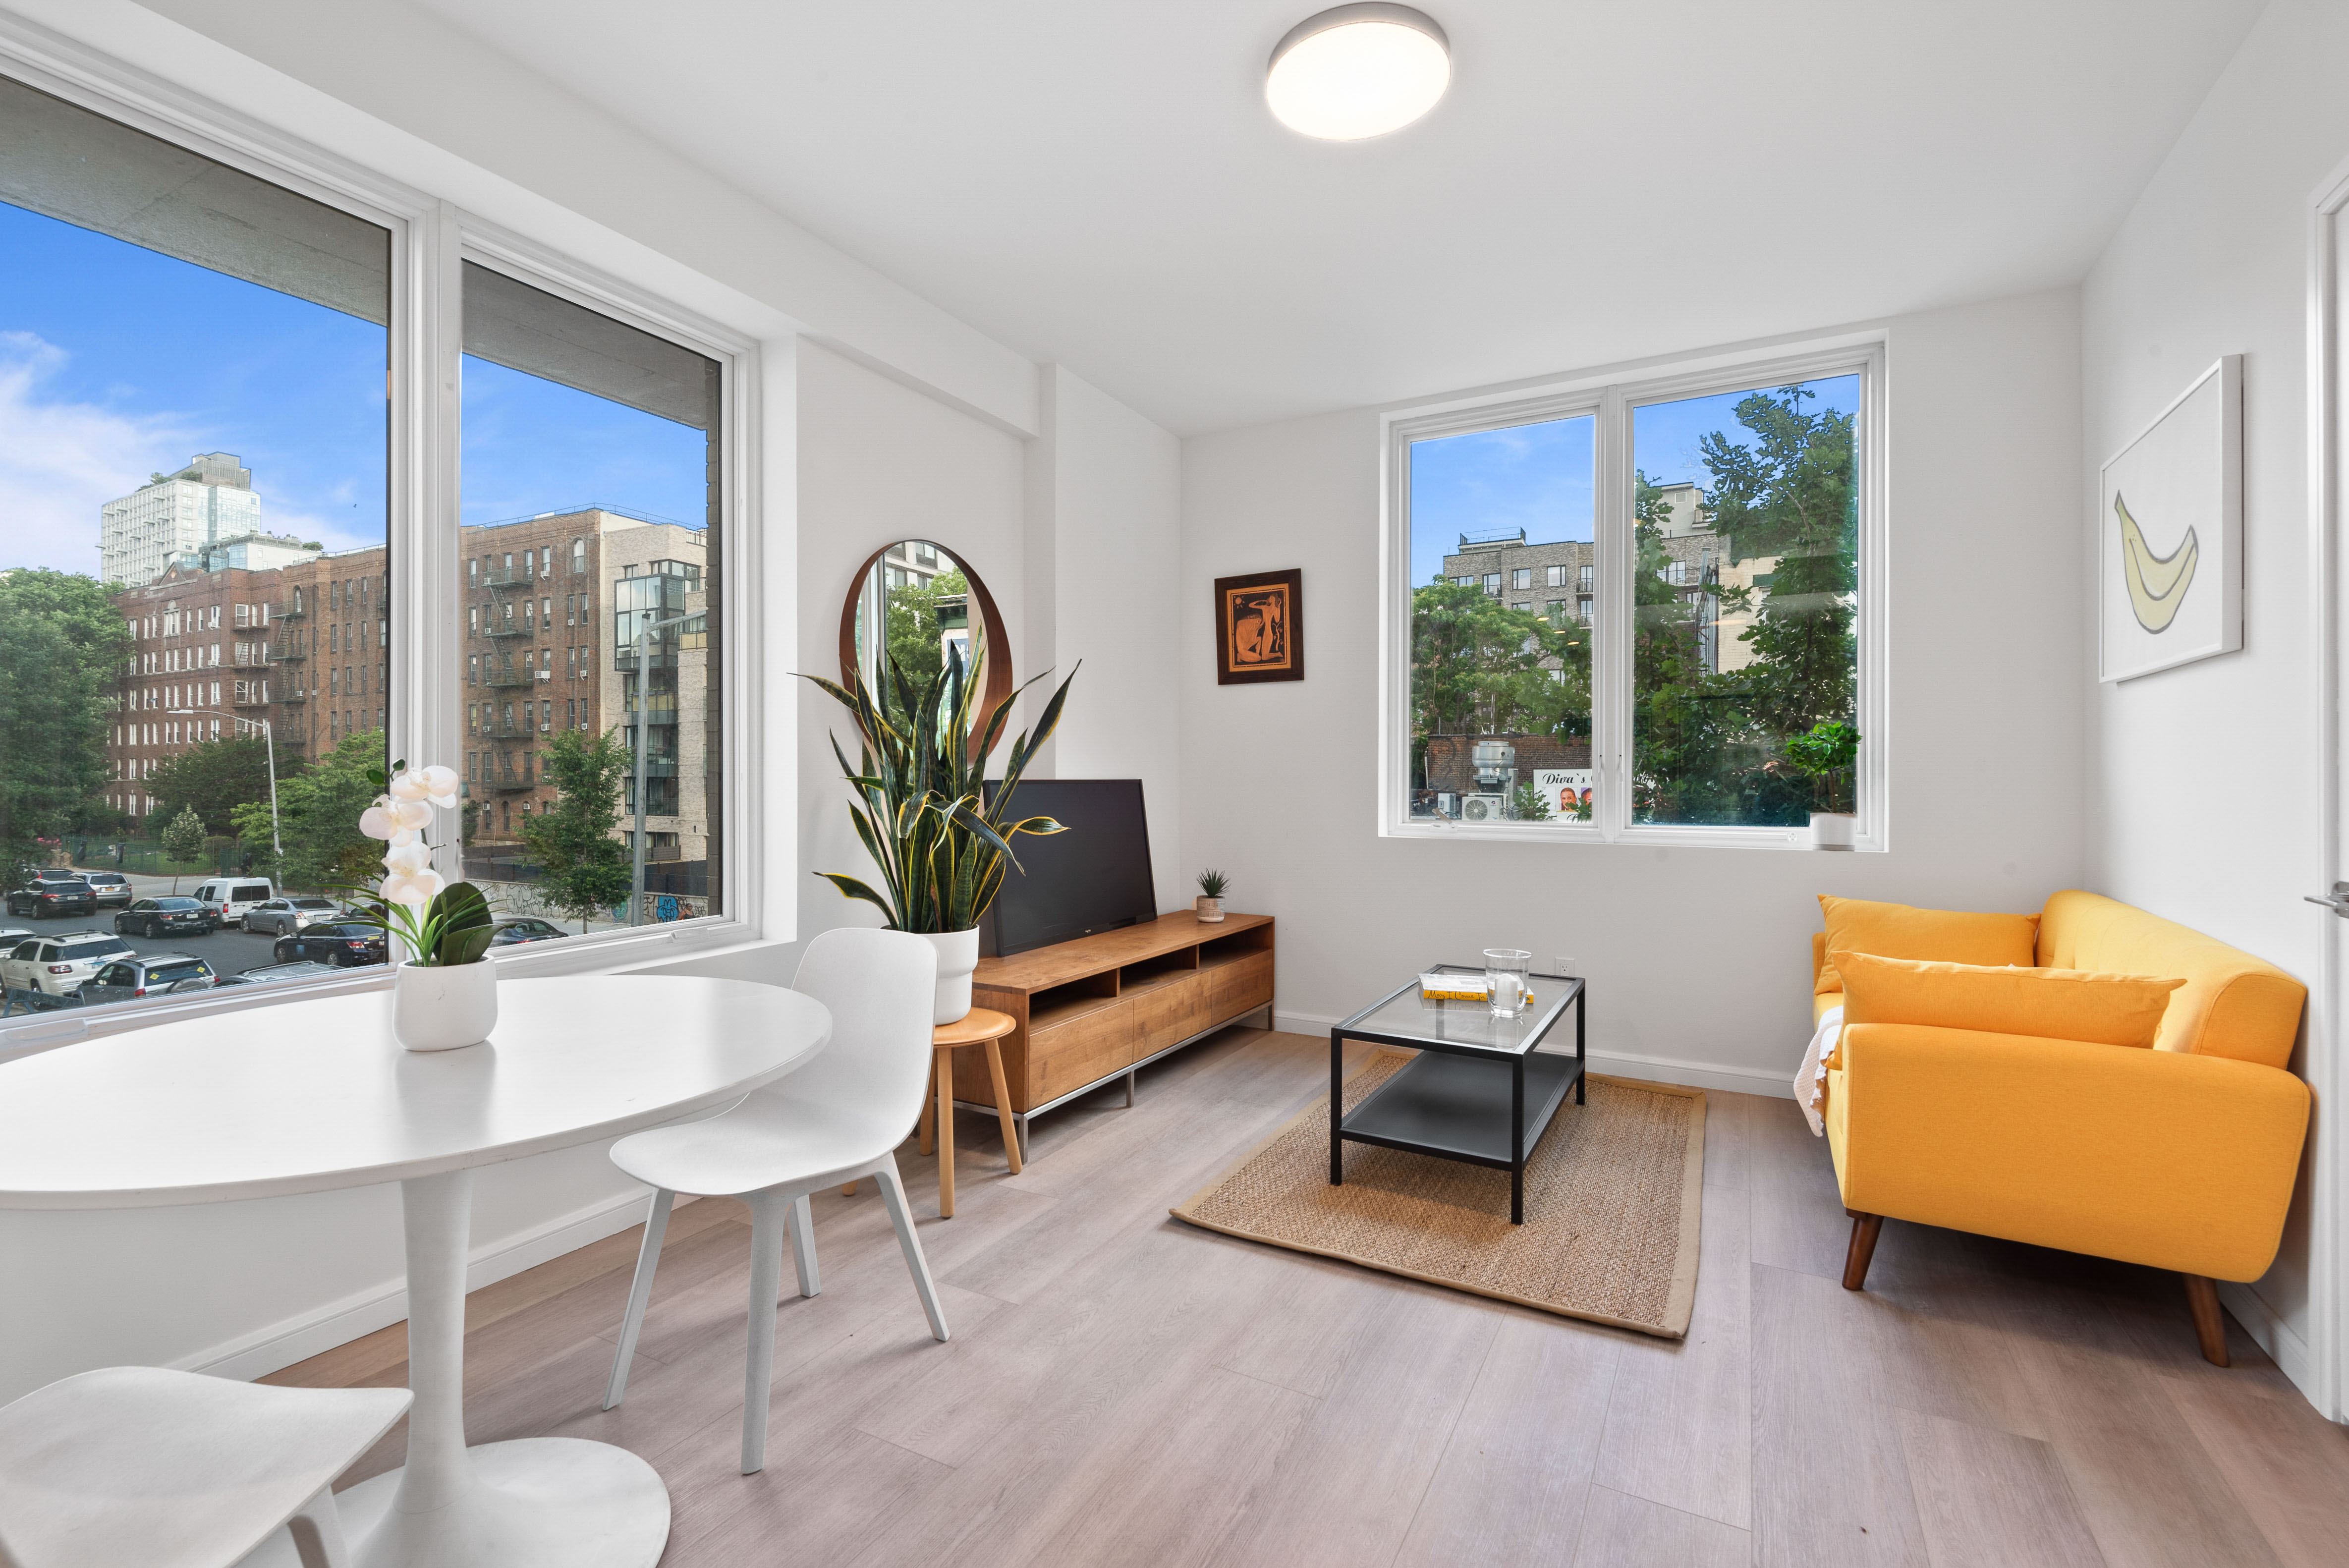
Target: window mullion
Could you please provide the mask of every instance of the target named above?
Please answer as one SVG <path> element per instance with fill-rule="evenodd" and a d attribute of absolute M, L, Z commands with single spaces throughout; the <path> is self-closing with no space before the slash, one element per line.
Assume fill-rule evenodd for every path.
<path fill-rule="evenodd" d="M 1609 387 L 1599 407 L 1596 458 L 1594 538 L 1599 595 L 1593 691 L 1593 764 L 1596 788 L 1594 822 L 1604 839 L 1618 839 L 1630 822 L 1629 771 L 1633 593 L 1630 576 L 1637 558 L 1631 537 L 1632 484 L 1629 406 L 1620 389 Z"/>

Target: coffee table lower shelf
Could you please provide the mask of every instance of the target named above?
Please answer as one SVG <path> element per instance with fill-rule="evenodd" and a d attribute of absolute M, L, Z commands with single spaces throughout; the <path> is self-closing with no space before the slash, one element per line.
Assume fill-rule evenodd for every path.
<path fill-rule="evenodd" d="M 1523 1167 L 1583 1072 L 1577 1057 L 1537 1052 L 1510 1060 L 1423 1050 L 1344 1117 L 1333 1130 L 1332 1184 L 1342 1183 L 1342 1141 L 1357 1141 L 1508 1171 L 1512 1173 L 1512 1223 L 1523 1223 Z M 1523 1074 L 1521 1136 L 1513 1150 L 1510 1111 L 1520 1064 Z"/>

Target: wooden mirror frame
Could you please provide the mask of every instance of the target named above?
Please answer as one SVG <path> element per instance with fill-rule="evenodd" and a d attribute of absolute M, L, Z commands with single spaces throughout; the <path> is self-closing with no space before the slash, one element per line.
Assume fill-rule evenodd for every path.
<path fill-rule="evenodd" d="M 929 539 L 965 575 L 979 614 L 985 668 L 984 685 L 972 728 L 972 748 L 975 754 L 994 713 L 1010 701 L 1014 689 L 1014 676 L 1007 632 L 994 599 L 982 580 L 964 556 L 934 539 Z M 843 603 L 838 633 L 843 685 L 854 690 L 858 671 L 855 627 L 857 603 L 868 576 L 895 544 L 910 542 L 902 539 L 870 553 L 857 569 Z"/>

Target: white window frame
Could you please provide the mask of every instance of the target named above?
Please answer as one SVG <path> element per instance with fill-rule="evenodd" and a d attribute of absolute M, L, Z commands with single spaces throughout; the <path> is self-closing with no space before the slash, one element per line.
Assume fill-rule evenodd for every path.
<path fill-rule="evenodd" d="M 1857 851 L 1880 852 L 1890 848 L 1889 624 L 1888 334 L 1878 331 L 1698 356 L 1628 374 L 1592 374 L 1501 393 L 1474 395 L 1388 411 L 1381 418 L 1381 615 L 1378 831 L 1381 837 L 1783 850 L 1809 848 L 1807 828 L 1633 823 L 1630 799 L 1633 469 L 1631 413 L 1640 406 L 1854 374 L 1862 381 L 1855 449 L 1859 467 L 1859 543 L 1856 719 L 1863 738 L 1857 765 Z M 1592 647 L 1594 812 L 1592 821 L 1470 824 L 1410 815 L 1411 541 L 1409 454 L 1413 440 L 1578 418 L 1594 417 L 1594 545 L 1598 632 Z"/>
<path fill-rule="evenodd" d="M 503 977 L 613 972 L 721 952 L 769 938 L 765 714 L 757 697 L 765 646 L 757 586 L 767 572 L 761 516 L 761 352 L 757 339 L 350 160 L 47 31 L 0 14 L 0 73 L 93 112 L 386 228 L 391 235 L 388 542 L 396 608 L 386 738 L 392 758 L 460 758 L 465 696 L 459 521 L 462 263 L 469 260 L 710 357 L 721 366 L 721 510 L 726 566 L 721 655 L 724 914 L 530 944 L 493 957 Z M 93 1010 L 0 1019 L 0 1061 L 180 1016 L 264 1007 L 318 995 L 388 987 L 388 968 L 312 982 L 129 1002 Z M 460 872 L 453 841 L 435 860 L 444 875 Z"/>

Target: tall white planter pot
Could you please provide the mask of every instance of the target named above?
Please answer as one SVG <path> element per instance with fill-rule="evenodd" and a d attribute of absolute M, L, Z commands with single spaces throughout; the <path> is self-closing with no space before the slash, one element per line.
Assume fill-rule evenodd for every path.
<path fill-rule="evenodd" d="M 1843 813 L 1812 812 L 1809 820 L 1813 846 L 1819 850 L 1849 851 L 1855 848 L 1857 815 Z"/>
<path fill-rule="evenodd" d="M 392 1029 L 402 1046 L 410 1051 L 435 1051 L 459 1048 L 486 1041 L 497 1022 L 496 965 L 485 960 L 468 965 L 423 966 L 404 961 L 395 969 Z"/>
<path fill-rule="evenodd" d="M 961 1021 L 972 1009 L 972 976 L 978 956 L 978 931 L 975 928 L 958 932 L 921 934 L 936 949 L 939 959 L 933 1024 L 945 1025 Z"/>

